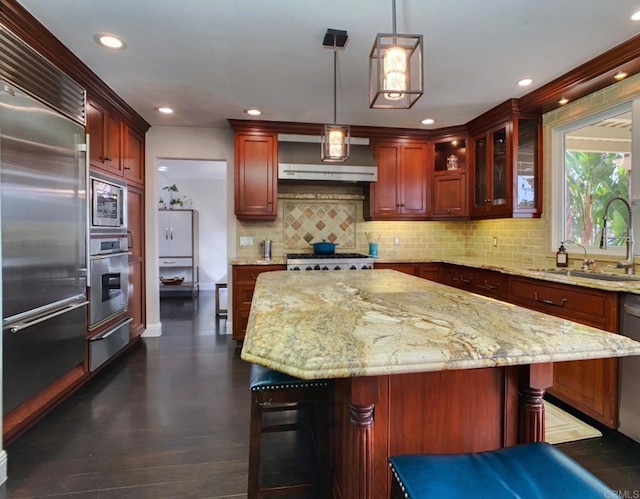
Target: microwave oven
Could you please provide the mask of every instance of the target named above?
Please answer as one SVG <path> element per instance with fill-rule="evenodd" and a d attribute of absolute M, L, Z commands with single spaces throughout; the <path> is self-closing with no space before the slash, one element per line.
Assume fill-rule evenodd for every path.
<path fill-rule="evenodd" d="M 126 183 L 121 180 L 92 173 L 90 177 L 90 205 L 91 209 L 90 220 L 90 225 L 91 231 L 96 233 L 103 232 L 118 232 L 122 233 L 126 232 L 127 226 L 127 202 L 126 198 L 127 192 Z"/>

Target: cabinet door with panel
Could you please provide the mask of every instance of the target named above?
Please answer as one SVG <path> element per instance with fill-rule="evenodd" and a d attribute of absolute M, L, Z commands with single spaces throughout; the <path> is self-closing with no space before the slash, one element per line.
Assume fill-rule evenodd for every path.
<path fill-rule="evenodd" d="M 369 194 L 365 209 L 365 218 L 372 220 L 426 220 L 430 211 L 427 200 L 428 166 L 430 151 L 427 143 L 415 142 L 379 142 L 374 145 L 374 153 L 378 167 L 378 181 L 369 185 Z"/>
<path fill-rule="evenodd" d="M 193 227 L 192 210 L 159 210 L 158 216 L 159 257 L 191 257 L 193 254 L 193 242 L 192 233 Z"/>
<path fill-rule="evenodd" d="M 510 168 L 511 164 L 509 160 L 511 152 L 511 123 L 506 121 L 482 133 L 472 137 L 471 142 L 473 185 L 472 206 L 471 204 L 472 215 L 481 216 L 489 215 L 496 216 L 509 214 L 511 210 L 511 198 L 512 194 L 511 183 L 512 176 Z"/>
<path fill-rule="evenodd" d="M 90 136 L 89 148 L 90 164 L 93 167 L 117 176 L 123 176 L 122 155 L 122 129 L 123 125 L 121 119 L 107 109 L 103 106 L 94 101 L 87 101 L 87 132 Z"/>
<path fill-rule="evenodd" d="M 144 330 L 146 326 L 145 301 L 145 285 L 144 244 L 144 191 L 133 187 L 129 185 L 127 194 L 128 225 L 127 229 L 128 237 L 128 248 L 131 253 L 129 257 L 129 280 L 128 305 L 129 315 L 133 319 L 130 330 L 131 337 L 139 336 Z"/>
<path fill-rule="evenodd" d="M 123 132 L 123 168 L 125 181 L 130 184 L 135 184 L 141 187 L 144 187 L 144 137 L 131 128 L 125 125 Z"/>
<path fill-rule="evenodd" d="M 443 282 L 443 266 L 438 263 L 424 263 L 417 266 L 417 271 L 416 276 L 439 283 Z"/>
<path fill-rule="evenodd" d="M 264 272 L 280 270 L 286 270 L 286 265 L 234 265 L 232 268 L 232 300 L 233 308 L 232 312 L 233 322 L 233 327 L 232 338 L 240 344 L 241 344 L 244 338 L 250 311 L 252 299 L 258 275 Z"/>
<path fill-rule="evenodd" d="M 436 219 L 443 219 L 464 218 L 468 218 L 468 202 L 467 179 L 466 172 L 435 173 L 432 180 L 433 190 L 433 206 L 431 218 Z"/>
<path fill-rule="evenodd" d="M 267 133 L 235 133 L 235 175 L 234 179 L 235 197 L 235 214 L 238 219 L 275 219 L 277 215 L 277 172 L 278 164 L 277 141 L 277 134 Z"/>
<path fill-rule="evenodd" d="M 539 217 L 542 211 L 541 116 L 520 114 L 516 100 L 512 100 L 475 119 L 469 126 L 473 131 L 469 149 L 470 156 L 471 216 L 476 218 L 511 217 Z"/>

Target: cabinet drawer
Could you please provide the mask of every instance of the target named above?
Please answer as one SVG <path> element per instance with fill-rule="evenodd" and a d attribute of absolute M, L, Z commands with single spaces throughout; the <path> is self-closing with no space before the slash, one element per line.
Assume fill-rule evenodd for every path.
<path fill-rule="evenodd" d="M 509 291 L 509 277 L 506 275 L 499 272 L 488 270 L 477 270 L 475 276 L 475 285 L 474 292 L 487 296 L 503 300 L 508 299 Z"/>
<path fill-rule="evenodd" d="M 547 283 L 535 280 L 511 277 L 511 296 L 513 302 L 526 307 L 541 311 L 560 317 L 566 318 L 589 325 L 609 330 L 615 330 L 615 322 L 616 298 L 614 293 L 573 286 L 568 286 L 555 283 Z"/>
<path fill-rule="evenodd" d="M 159 267 L 191 267 L 193 262 L 192 258 L 170 257 L 163 258 L 159 258 Z"/>
<path fill-rule="evenodd" d="M 234 266 L 234 282 L 251 281 L 255 283 L 258 275 L 264 272 L 282 270 L 286 270 L 286 265 L 264 265 L 260 266 Z"/>

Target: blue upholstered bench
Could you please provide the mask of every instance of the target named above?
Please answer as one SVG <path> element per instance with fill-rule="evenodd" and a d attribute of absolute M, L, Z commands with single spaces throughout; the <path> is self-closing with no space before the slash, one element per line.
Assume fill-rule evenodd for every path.
<path fill-rule="evenodd" d="M 331 489 L 331 479 L 329 449 L 328 396 L 329 382 L 325 380 L 303 380 L 254 364 L 251 369 L 250 378 L 251 401 L 250 440 L 248 484 L 248 498 L 250 499 L 277 493 L 297 493 L 315 487 L 320 488 L 320 497 L 329 497 Z M 319 476 L 318 481 L 311 481 L 264 486 L 260 485 L 259 477 L 262 433 L 267 432 L 301 430 L 306 430 L 313 442 L 318 462 Z M 290 423 L 265 425 L 263 421 L 263 412 L 298 410 L 303 416 L 304 424 Z"/>
<path fill-rule="evenodd" d="M 400 498 L 416 499 L 431 498 L 500 499 L 504 498 L 541 499 L 578 498 L 582 499 L 616 497 L 615 492 L 566 455 L 548 443 L 532 443 L 487 452 L 447 455 L 429 455 L 423 454 L 394 456 L 388 460 L 394 476 L 391 494 L 391 499 Z"/>

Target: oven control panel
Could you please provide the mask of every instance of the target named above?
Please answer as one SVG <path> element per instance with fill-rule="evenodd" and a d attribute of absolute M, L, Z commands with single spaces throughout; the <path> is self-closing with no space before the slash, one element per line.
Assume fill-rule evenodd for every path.
<path fill-rule="evenodd" d="M 90 255 L 98 255 L 127 252 L 127 236 L 122 237 L 108 237 L 92 238 L 90 242 Z"/>

